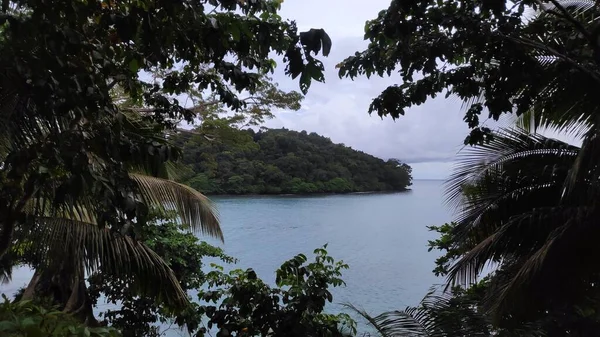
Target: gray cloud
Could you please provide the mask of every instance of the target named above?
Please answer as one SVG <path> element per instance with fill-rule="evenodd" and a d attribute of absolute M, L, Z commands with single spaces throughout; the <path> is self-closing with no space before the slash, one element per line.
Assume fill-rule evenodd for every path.
<path fill-rule="evenodd" d="M 331 35 L 333 42 L 332 52 L 328 58 L 323 59 L 326 70 L 326 83 L 313 83 L 300 111 L 296 112 L 283 111 L 276 114 L 277 118 L 268 123 L 268 127 L 284 127 L 295 130 L 304 130 L 318 133 L 331 138 L 334 142 L 341 143 L 382 158 L 397 158 L 413 165 L 414 177 L 419 178 L 443 178 L 447 176 L 452 161 L 468 131 L 466 125 L 462 120 L 464 112 L 456 99 L 439 97 L 419 106 L 409 109 L 405 115 L 395 121 L 388 117 L 382 119 L 378 116 L 368 114 L 369 103 L 387 86 L 399 83 L 399 76 L 393 74 L 388 78 L 373 77 L 369 79 L 361 77 L 354 80 L 346 79 L 339 79 L 334 65 L 367 46 L 362 37 L 364 22 L 375 17 L 378 11 L 388 6 L 388 1 L 371 1 L 367 2 L 354 0 L 346 1 L 330 0 L 321 2 L 313 1 L 286 0 L 282 9 L 282 16 L 296 20 L 301 29 L 316 28 L 323 28 Z M 285 77 L 281 68 L 274 76 L 283 88 L 298 90 L 298 82 Z M 316 9 L 317 3 L 322 8 Z"/>
<path fill-rule="evenodd" d="M 394 74 L 388 78 L 373 77 L 369 79 L 362 77 L 354 80 L 338 78 L 335 65 L 347 57 L 365 48 L 367 44 L 363 39 L 365 21 L 375 18 L 379 12 L 389 6 L 389 0 L 286 0 L 282 7 L 282 16 L 296 21 L 301 30 L 312 28 L 323 28 L 332 36 L 333 44 L 331 55 L 323 60 L 326 68 L 326 83 L 314 83 L 306 97 L 302 110 L 297 112 L 279 112 L 276 120 L 270 121 L 269 126 L 316 132 L 331 138 L 335 142 L 344 144 L 382 158 L 397 158 L 412 165 L 414 178 L 445 178 L 450 173 L 456 153 L 462 148 L 463 141 L 469 130 L 463 120 L 464 112 L 458 99 L 438 97 L 408 110 L 406 114 L 394 122 L 390 117 L 382 119 L 367 113 L 370 102 L 387 86 L 400 83 L 399 76 Z M 275 77 L 284 88 L 298 90 L 298 83 L 284 76 L 280 68 Z M 546 130 L 545 135 L 575 144 L 581 144 L 581 139 Z M 485 125 L 492 128 L 514 124 L 514 116 L 509 116 L 499 122 L 487 121 Z"/>

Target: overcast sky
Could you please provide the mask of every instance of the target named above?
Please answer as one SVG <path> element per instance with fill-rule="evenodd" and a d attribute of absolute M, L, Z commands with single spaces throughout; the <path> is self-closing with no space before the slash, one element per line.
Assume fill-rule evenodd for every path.
<path fill-rule="evenodd" d="M 373 77 L 369 80 L 362 78 L 352 80 L 338 78 L 335 65 L 347 57 L 365 48 L 366 43 L 363 39 L 365 21 L 376 17 L 378 12 L 389 5 L 389 0 L 284 0 L 281 15 L 285 18 L 296 20 L 301 31 L 311 28 L 324 28 L 334 41 L 330 57 L 323 59 L 326 69 L 326 83 L 313 83 L 300 111 L 278 113 L 276 119 L 269 122 L 267 126 L 314 132 L 329 137 L 335 142 L 344 144 L 382 158 L 397 158 L 412 165 L 414 178 L 445 178 L 448 174 L 454 156 L 460 148 L 468 130 L 462 119 L 464 112 L 459 101 L 454 98 L 445 99 L 441 97 L 409 110 L 406 115 L 395 121 L 390 118 L 383 119 L 367 113 L 370 102 L 386 87 L 399 81 L 398 74 L 388 78 Z M 284 76 L 280 68 L 274 79 L 284 88 L 299 90 L 298 83 Z"/>

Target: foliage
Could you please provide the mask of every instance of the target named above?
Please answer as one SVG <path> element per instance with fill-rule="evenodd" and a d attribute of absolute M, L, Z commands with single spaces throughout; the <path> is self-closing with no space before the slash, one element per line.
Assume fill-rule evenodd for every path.
<path fill-rule="evenodd" d="M 466 291 L 458 287 L 449 292 L 438 293 L 433 288 L 416 307 L 408 307 L 404 310 L 390 311 L 374 316 L 351 305 L 347 305 L 351 310 L 357 313 L 373 327 L 379 336 L 384 337 L 400 336 L 423 337 L 459 337 L 478 336 L 482 337 L 501 336 L 509 336 L 505 334 L 495 334 L 489 321 L 477 308 L 480 297 L 478 289 L 474 287 Z"/>
<path fill-rule="evenodd" d="M 99 226 L 126 232 L 135 217 L 137 226 L 142 226 L 149 207 L 148 200 L 135 199 L 141 187 L 130 176 L 131 162 L 158 164 L 177 159 L 177 152 L 165 141 L 154 137 L 172 129 L 181 120 L 192 121 L 198 114 L 173 97 L 192 88 L 216 93 L 219 101 L 235 110 L 245 105 L 236 94 L 242 91 L 253 91 L 260 82 L 261 76 L 274 70 L 275 64 L 269 57 L 270 53 L 283 55 L 287 74 L 299 79 L 301 90 L 306 93 L 312 80 L 323 81 L 323 64 L 313 57 L 320 52 L 327 56 L 332 43 L 324 30 L 314 29 L 299 34 L 294 23 L 282 20 L 277 14 L 280 1 L 237 1 L 223 0 L 162 2 L 148 1 L 36 1 L 6 0 L 0 15 L 0 62 L 3 70 L 0 76 L 1 161 L 0 176 L 0 209 L 2 229 L 0 236 L 0 257 L 9 249 L 15 227 L 29 225 L 32 217 L 46 215 L 46 211 L 72 212 L 84 196 L 94 201 L 84 208 L 93 215 Z M 145 108 L 138 117 L 152 127 L 138 130 L 125 109 L 119 108 L 110 91 L 117 86 L 122 88 L 127 100 Z M 161 83 L 146 83 L 139 77 L 140 72 L 167 71 Z M 31 214 L 24 211 L 26 205 L 31 205 Z"/>
<path fill-rule="evenodd" d="M 109 325 L 120 330 L 123 336 L 160 336 L 160 331 L 156 323 L 186 326 L 189 331 L 196 330 L 201 318 L 196 314 L 197 304 L 190 302 L 184 308 L 172 306 L 152 296 L 139 294 L 133 287 L 130 281 L 121 277 L 103 273 L 95 273 L 88 278 L 89 285 L 88 289 L 92 301 L 95 305 L 102 294 L 107 302 L 120 306 L 118 309 L 110 309 L 101 314 Z M 200 241 L 193 233 L 185 231 L 187 227 L 180 223 L 176 222 L 173 214 L 153 213 L 152 221 L 139 234 L 143 243 L 163 260 L 172 271 L 183 291 L 188 294 L 190 290 L 200 289 L 206 281 L 206 276 L 202 268 L 204 259 L 213 258 L 230 263 L 235 262 L 232 258 L 224 254 L 222 250 Z"/>
<path fill-rule="evenodd" d="M 393 0 L 388 8 L 380 12 L 376 19 L 366 22 L 364 38 L 370 42 L 367 49 L 348 58 L 338 65 L 340 76 L 353 78 L 359 75 L 389 75 L 397 70 L 400 74 L 401 84 L 390 86 L 374 99 L 368 110 L 383 116 L 400 117 L 410 106 L 419 105 L 440 94 L 453 95 L 464 101 L 466 110 L 464 120 L 472 130 L 465 143 L 475 144 L 489 138 L 491 130 L 481 123 L 483 113 L 496 120 L 505 113 L 528 114 L 537 125 L 544 125 L 548 121 L 554 121 L 559 129 L 570 130 L 581 123 L 588 125 L 597 124 L 595 117 L 598 113 L 598 96 L 594 94 L 600 86 L 600 45 L 598 41 L 598 16 L 600 9 L 594 0 L 569 1 L 559 0 L 540 1 L 536 0 L 498 1 L 477 0 L 468 2 L 453 0 Z"/>
<path fill-rule="evenodd" d="M 217 103 L 236 111 L 248 105 L 237 95 L 241 92 L 255 93 L 276 66 L 268 55 L 283 55 L 287 74 L 299 79 L 301 91 L 306 92 L 312 80 L 323 81 L 323 67 L 316 54 L 329 54 L 331 42 L 324 30 L 314 29 L 299 33 L 294 22 L 282 20 L 277 13 L 281 2 L 268 0 L 250 1 L 213 0 L 203 1 L 41 1 L 3 0 L 0 15 L 0 160 L 0 255 L 4 265 L 25 247 L 27 257 L 37 270 L 23 298 L 56 290 L 56 300 L 63 311 L 83 313 L 86 321 L 94 321 L 85 290 L 85 273 L 98 272 L 128 279 L 142 291 L 184 306 L 188 300 L 170 270 L 157 255 L 134 238 L 146 223 L 150 207 L 177 209 L 183 222 L 210 235 L 222 237 L 218 222 L 207 198 L 188 187 L 168 180 L 166 166 L 179 158 L 179 151 L 170 144 L 166 135 L 182 120 L 192 121 L 200 115 L 175 97 L 192 89 L 214 97 Z M 164 73 L 161 81 L 145 82 L 141 73 Z"/>
<path fill-rule="evenodd" d="M 395 335 L 454 336 L 480 335 L 491 336 L 585 336 L 596 335 L 600 324 L 600 317 L 597 312 L 598 302 L 596 257 L 588 255 L 595 248 L 594 220 L 589 218 L 596 207 L 594 201 L 582 197 L 595 187 L 591 179 L 584 179 L 573 186 L 577 191 L 565 197 L 563 187 L 580 148 L 517 128 L 497 131 L 490 142 L 467 150 L 460 154 L 457 167 L 447 185 L 449 201 L 458 207 L 457 221 L 439 226 L 428 227 L 440 235 L 437 239 L 429 241 L 429 250 L 438 249 L 444 254 L 436 260 L 435 274 L 467 286 L 466 290 L 459 286 L 454 286 L 440 297 L 427 298 L 417 307 L 401 311 L 389 312 L 373 317 L 361 312 L 383 336 Z M 477 318 L 465 326 L 459 323 L 471 318 Z"/>
<path fill-rule="evenodd" d="M 225 104 L 219 100 L 218 96 L 213 92 L 208 95 L 204 92 L 192 88 L 184 95 L 191 103 L 191 109 L 197 112 L 199 127 L 195 128 L 194 133 L 203 135 L 208 139 L 225 142 L 230 141 L 229 137 L 233 132 L 229 129 L 233 128 L 238 130 L 249 127 L 260 127 L 267 120 L 274 118 L 273 110 L 278 109 L 291 110 L 295 111 L 299 110 L 304 96 L 296 91 L 287 91 L 281 90 L 271 77 L 264 74 L 259 74 L 255 88 L 240 95 L 240 100 L 245 104 L 237 110 L 233 111 Z M 162 78 L 159 73 L 155 77 Z"/>
<path fill-rule="evenodd" d="M 237 142 L 207 141 L 198 135 L 181 134 L 173 140 L 183 148 L 183 162 L 192 168 L 182 180 L 193 188 L 208 194 L 239 194 L 318 193 L 329 192 L 340 193 L 360 191 L 402 191 L 411 185 L 411 167 L 393 159 L 385 161 L 342 145 L 334 144 L 327 138 L 320 136 L 315 133 L 297 132 L 284 129 L 255 132 L 251 130 L 235 130 Z"/>
<path fill-rule="evenodd" d="M 18 226 L 13 233 L 12 246 L 2 259 L 4 268 L 9 271 L 15 264 L 27 264 L 36 270 L 25 292 L 25 298 L 54 297 L 49 303 L 67 312 L 77 312 L 77 316 L 91 324 L 96 324 L 85 290 L 84 272 L 98 271 L 113 277 L 120 277 L 129 281 L 131 287 L 145 294 L 155 296 L 157 300 L 186 305 L 187 297 L 179 285 L 172 271 L 158 255 L 135 239 L 131 228 L 145 219 L 132 220 L 120 232 L 107 230 L 98 225 L 99 221 L 93 205 L 93 201 L 81 196 L 73 210 L 52 210 L 44 200 L 42 206 L 43 214 L 36 214 L 35 200 L 23 210 L 34 219 L 26 226 Z M 128 163 L 130 172 L 129 176 L 138 189 L 138 195 L 129 196 L 130 203 L 143 202 L 148 206 L 153 205 L 159 209 L 171 209 L 181 219 L 189 223 L 191 228 L 222 239 L 221 229 L 213 206 L 206 197 L 188 187 L 169 180 L 169 164 L 161 164 L 161 158 L 132 158 Z M 142 133 L 164 143 L 164 137 L 151 134 L 154 129 L 151 124 L 141 121 L 139 114 L 128 111 L 125 115 L 129 120 L 130 131 Z M 115 100 L 120 101 L 118 87 L 115 91 Z M 127 102 L 119 102 L 123 106 L 127 106 Z M 10 277 L 9 273 L 4 272 L 6 277 Z"/>
<path fill-rule="evenodd" d="M 467 289 L 457 286 L 451 289 L 443 291 L 432 288 L 417 306 L 387 312 L 374 316 L 351 305 L 347 305 L 350 309 L 366 320 L 369 325 L 375 329 L 377 335 L 383 337 L 467 337 L 471 336 L 488 337 L 518 337 L 565 336 L 565 330 L 559 331 L 544 330 L 549 326 L 556 325 L 556 321 L 546 320 L 546 327 L 538 322 L 528 322 L 506 317 L 501 324 L 495 324 L 482 306 L 490 283 L 486 278 Z M 590 329 L 586 334 L 578 335 L 575 329 L 569 332 L 575 336 L 587 336 L 594 330 Z"/>
<path fill-rule="evenodd" d="M 11 302 L 6 296 L 3 296 L 3 301 L 0 305 L 0 335 L 8 337 L 114 337 L 121 336 L 116 329 L 104 327 L 92 328 L 85 326 L 69 315 L 59 311 L 49 310 L 45 308 L 28 301 Z"/>
<path fill-rule="evenodd" d="M 118 232 L 108 230 L 99 226 L 89 200 L 80 200 L 80 204 L 73 211 L 49 212 L 42 217 L 38 216 L 28 227 L 16 227 L 13 235 L 12 246 L 2 260 L 8 270 L 17 264 L 26 264 L 35 269 L 35 273 L 25 292 L 24 299 L 50 296 L 55 298 L 52 303 L 65 312 L 76 313 L 77 317 L 91 325 L 96 324 L 85 288 L 84 274 L 94 271 L 101 273 L 107 277 L 118 278 L 127 281 L 131 290 L 154 297 L 158 301 L 164 301 L 174 305 L 187 305 L 188 297 L 180 286 L 172 270 L 155 252 L 135 238 L 135 231 L 129 226 Z M 202 231 L 210 235 L 222 238 L 221 230 L 213 207 L 206 197 L 188 187 L 169 180 L 138 174 L 130 173 L 130 177 L 139 186 L 140 192 L 139 199 L 145 200 L 148 205 L 156 205 L 160 209 L 169 208 L 181 219 L 190 220 L 191 228 Z M 32 211 L 26 207 L 28 214 Z"/>
<path fill-rule="evenodd" d="M 531 0 L 509 1 L 395 1 L 374 20 L 367 23 L 365 36 L 370 42 L 368 49 L 339 64 L 341 76 L 383 75 L 399 69 L 403 83 L 386 89 L 371 105 L 370 111 L 396 118 L 411 106 L 421 104 L 439 94 L 455 95 L 464 101 L 467 111 L 464 120 L 473 130 L 464 143 L 482 144 L 461 154 L 460 165 L 447 186 L 450 203 L 458 208 L 457 224 L 435 229 L 443 232 L 442 239 L 431 243 L 449 251 L 440 261 L 436 273 L 447 274 L 451 280 L 467 286 L 473 284 L 488 265 L 493 269 L 483 303 L 497 326 L 531 323 L 538 325 L 543 333 L 552 336 L 584 336 L 598 334 L 598 276 L 597 259 L 598 179 L 600 129 L 597 92 L 600 82 L 599 6 L 596 1 L 571 1 L 551 0 L 547 3 Z M 534 132 L 541 126 L 584 136 L 581 148 L 519 130 L 503 130 L 496 134 L 479 122 L 483 113 L 496 120 L 504 113 L 516 113 L 520 126 Z"/>
<path fill-rule="evenodd" d="M 347 59 L 339 65 L 341 76 L 383 75 L 399 69 L 403 84 L 389 87 L 373 101 L 369 111 L 396 118 L 411 106 L 421 104 L 439 94 L 455 95 L 464 101 L 467 109 L 465 121 L 473 130 L 464 142 L 472 144 L 486 143 L 462 153 L 459 166 L 448 185 L 449 202 L 459 210 L 456 224 L 433 229 L 443 231 L 443 237 L 431 243 L 448 251 L 439 261 L 436 273 L 447 274 L 451 280 L 467 286 L 473 284 L 488 265 L 494 269 L 483 302 L 486 311 L 491 310 L 495 326 L 513 326 L 527 322 L 538 325 L 541 331 L 549 335 L 591 335 L 597 331 L 598 275 L 596 260 L 598 186 L 599 130 L 597 91 L 599 84 L 598 6 L 596 1 L 471 1 L 395 1 L 374 20 L 367 23 L 365 38 L 371 41 L 367 50 Z M 585 136 L 582 149 L 521 130 L 505 130 L 494 134 L 479 121 L 483 112 L 496 121 L 503 113 L 517 113 L 520 125 L 534 132 L 539 127 L 549 127 Z"/>
<path fill-rule="evenodd" d="M 448 184 L 448 199 L 458 206 L 457 224 L 453 231 L 455 245 L 467 250 L 450 270 L 450 276 L 468 283 L 481 272 L 487 262 L 496 262 L 512 266 L 514 279 L 508 279 L 504 291 L 496 295 L 496 301 L 500 303 L 520 288 L 518 297 L 525 296 L 523 287 L 527 284 L 536 284 L 537 291 L 527 287 L 527 296 L 548 298 L 548 291 L 562 283 L 557 275 L 549 280 L 551 270 L 572 271 L 577 275 L 588 268 L 575 267 L 572 260 L 566 266 L 559 261 L 568 261 L 565 254 L 576 254 L 577 248 L 572 246 L 566 251 L 560 248 L 562 238 L 568 237 L 569 224 L 573 223 L 573 230 L 580 232 L 590 209 L 581 199 L 560 203 L 563 183 L 577 155 L 578 149 L 562 142 L 516 129 L 498 132 L 492 142 L 469 150 L 460 155 L 457 167 Z M 554 253 L 549 254 L 552 249 L 560 249 L 560 254 L 554 257 L 561 267 L 552 264 Z M 544 282 L 528 283 L 535 277 L 544 277 Z M 470 185 L 469 195 L 465 196 L 463 190 L 465 184 Z M 578 188 L 586 189 L 585 183 Z M 562 284 L 561 293 L 566 294 Z"/>
<path fill-rule="evenodd" d="M 173 271 L 183 289 L 189 294 L 197 291 L 200 304 L 192 301 L 184 308 L 171 306 L 150 296 L 141 296 L 131 289 L 128 281 L 100 274 L 93 274 L 88 280 L 90 284 L 89 292 L 95 303 L 103 294 L 108 302 L 119 305 L 119 309 L 111 309 L 102 314 L 107 324 L 120 330 L 123 336 L 162 336 L 161 326 L 174 326 L 184 328 L 193 335 L 202 336 L 206 331 L 206 326 L 242 336 L 263 336 L 272 329 L 272 336 L 341 336 L 340 328 L 347 327 L 351 332 L 355 323 L 343 314 L 335 315 L 324 313 L 325 304 L 333 299 L 328 287 L 343 285 L 341 271 L 349 267 L 343 263 L 334 261 L 323 248 L 315 250 L 316 257 L 314 262 L 308 264 L 305 255 L 299 255 L 283 264 L 277 272 L 277 288 L 272 288 L 259 279 L 252 270 L 234 270 L 228 273 L 221 267 L 211 262 L 212 270 L 206 273 L 202 269 L 205 259 L 218 260 L 228 263 L 236 262 L 220 249 L 199 241 L 193 234 L 182 231 L 182 226 L 167 215 L 156 214 L 153 225 L 147 226 L 141 235 L 145 243 L 164 260 Z"/>
<path fill-rule="evenodd" d="M 478 279 L 486 266 L 492 267 L 482 307 L 491 312 L 495 325 L 513 327 L 526 322 L 537 325 L 548 335 L 564 335 L 585 336 L 598 329 L 600 321 L 597 310 L 599 295 L 597 288 L 599 273 L 596 263 L 597 205 L 594 198 L 589 198 L 597 188 L 592 178 L 579 180 L 571 187 L 574 192 L 565 194 L 563 186 L 568 179 L 571 168 L 578 157 L 580 148 L 519 129 L 498 131 L 491 142 L 468 150 L 460 155 L 458 165 L 448 184 L 449 201 L 459 207 L 456 223 L 432 228 L 442 234 L 441 238 L 430 242 L 430 247 L 445 250 L 445 255 L 438 260 L 436 271 L 467 287 Z"/>
<path fill-rule="evenodd" d="M 226 273 L 218 269 L 207 274 L 209 282 L 209 289 L 200 291 L 198 295 L 200 300 L 209 303 L 201 306 L 201 312 L 208 317 L 208 329 L 215 327 L 218 331 L 217 336 L 296 336 L 301 337 L 342 336 L 356 333 L 354 321 L 346 314 L 330 314 L 324 313 L 326 303 L 334 300 L 328 288 L 344 285 L 341 275 L 342 270 L 349 267 L 341 261 L 336 261 L 327 254 L 325 246 L 314 251 L 315 261 L 307 264 L 307 257 L 301 254 L 283 263 L 276 273 L 277 288 L 270 287 L 261 280 L 252 269 L 244 270 L 236 270 Z"/>
<path fill-rule="evenodd" d="M 447 276 L 452 265 L 462 254 L 466 253 L 465 248 L 456 244 L 456 239 L 453 235 L 457 224 L 453 222 L 451 223 L 447 223 L 440 226 L 427 226 L 428 230 L 436 232 L 441 236 L 437 239 L 428 241 L 428 251 L 430 252 L 435 249 L 444 252 L 442 255 L 437 258 L 435 262 L 436 266 L 433 272 L 436 276 Z"/>

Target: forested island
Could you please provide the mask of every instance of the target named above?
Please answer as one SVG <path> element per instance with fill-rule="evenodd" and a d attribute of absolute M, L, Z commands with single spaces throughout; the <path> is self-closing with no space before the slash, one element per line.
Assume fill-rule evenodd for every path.
<path fill-rule="evenodd" d="M 180 181 L 206 194 L 289 194 L 334 193 L 385 191 L 405 191 L 411 184 L 411 166 L 394 159 L 384 160 L 341 144 L 335 144 L 328 138 L 315 133 L 299 132 L 286 129 L 270 129 L 257 132 L 251 129 L 229 129 L 228 141 L 209 141 L 205 137 L 191 133 L 182 133 L 174 139 L 183 150 L 183 163 L 186 167 L 186 172 L 179 177 Z"/>

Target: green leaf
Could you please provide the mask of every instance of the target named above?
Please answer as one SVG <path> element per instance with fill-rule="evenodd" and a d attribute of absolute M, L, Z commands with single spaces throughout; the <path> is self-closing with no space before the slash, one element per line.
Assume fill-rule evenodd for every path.
<path fill-rule="evenodd" d="M 239 26 L 237 25 L 231 25 L 229 28 L 229 33 L 231 34 L 233 41 L 237 42 L 240 41 L 241 36 L 241 32 Z"/>
<path fill-rule="evenodd" d="M 300 86 L 301 92 L 306 95 L 310 87 L 312 79 L 311 74 L 305 68 L 302 72 L 300 78 Z"/>
<path fill-rule="evenodd" d="M 8 331 L 6 332 L 14 331 L 17 326 L 16 323 L 15 323 L 11 321 L 0 321 L 0 331 Z"/>
<path fill-rule="evenodd" d="M 36 324 L 36 323 L 32 317 L 25 317 L 24 319 L 20 321 L 20 325 L 24 328 L 27 328 Z"/>
<path fill-rule="evenodd" d="M 139 69 L 139 65 L 137 59 L 133 58 L 135 59 L 131 59 L 129 63 L 129 70 L 133 73 L 137 73 Z"/>

